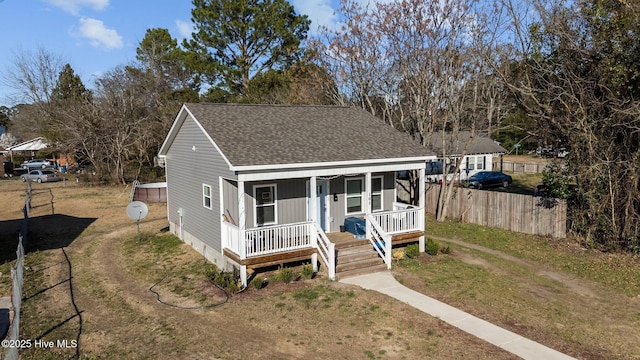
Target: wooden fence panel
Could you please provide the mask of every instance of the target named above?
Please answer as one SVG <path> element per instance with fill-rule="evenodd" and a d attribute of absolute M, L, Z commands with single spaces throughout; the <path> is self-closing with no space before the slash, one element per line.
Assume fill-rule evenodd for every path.
<path fill-rule="evenodd" d="M 525 162 L 503 161 L 501 162 L 498 160 L 494 161 L 493 168 L 500 171 L 501 167 L 503 172 L 524 173 L 542 173 L 547 166 L 547 162 Z"/>
<path fill-rule="evenodd" d="M 541 198 L 528 195 L 463 188 L 456 188 L 448 208 L 447 217 L 454 218 L 466 223 L 470 223 L 530 234 L 549 236 L 560 238 L 566 237 L 566 202 L 558 199 L 553 207 L 545 206 Z M 439 186 L 429 186 L 425 192 L 426 212 L 435 214 L 439 192 Z"/>

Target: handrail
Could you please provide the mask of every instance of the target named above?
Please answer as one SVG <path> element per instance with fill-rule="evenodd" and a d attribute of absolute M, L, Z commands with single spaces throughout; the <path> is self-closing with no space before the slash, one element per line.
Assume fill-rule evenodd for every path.
<path fill-rule="evenodd" d="M 317 247 L 320 257 L 327 269 L 329 279 L 335 280 L 336 257 L 335 254 L 335 244 L 331 242 L 319 225 L 315 222 L 311 223 L 317 235 Z"/>
<path fill-rule="evenodd" d="M 387 233 L 399 233 L 417 230 L 421 230 L 422 223 L 420 220 L 424 208 L 414 207 L 406 209 L 373 213 L 372 215 L 383 230 Z"/>
<path fill-rule="evenodd" d="M 392 206 L 393 206 L 394 211 L 401 210 L 409 209 L 417 207 L 415 205 L 399 202 L 393 202 Z"/>
<path fill-rule="evenodd" d="M 366 217 L 366 226 L 369 227 L 369 232 L 372 236 L 368 239 L 378 254 L 379 254 L 386 264 L 388 269 L 391 269 L 391 259 L 392 239 L 391 235 L 384 231 L 375 218 L 369 213 Z"/>
<path fill-rule="evenodd" d="M 297 223 L 266 226 L 258 228 L 245 229 L 245 235 L 246 257 L 270 254 L 285 251 L 307 248 L 312 245 L 311 238 L 309 234 L 309 230 L 310 222 L 301 222 Z"/>
<path fill-rule="evenodd" d="M 239 227 L 229 222 L 223 221 L 221 228 L 222 232 L 221 237 L 222 249 L 227 248 L 236 253 L 236 254 L 240 254 L 240 231 Z"/>
<path fill-rule="evenodd" d="M 134 180 L 132 183 L 132 187 L 130 195 L 130 202 L 132 202 L 135 196 L 136 189 L 140 184 L 138 180 Z"/>

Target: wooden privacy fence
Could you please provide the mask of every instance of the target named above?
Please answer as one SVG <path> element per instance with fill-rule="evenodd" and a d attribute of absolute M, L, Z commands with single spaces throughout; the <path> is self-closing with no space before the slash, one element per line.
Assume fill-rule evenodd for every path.
<path fill-rule="evenodd" d="M 523 173 L 542 173 L 547 166 L 547 162 L 524 162 L 502 161 L 494 161 L 493 169 L 500 170 L 504 172 Z"/>
<path fill-rule="evenodd" d="M 463 222 L 504 229 L 517 232 L 538 235 L 551 236 L 555 238 L 566 238 L 567 219 L 566 212 L 566 202 L 562 200 L 549 199 L 545 201 L 540 197 L 510 193 L 471 189 L 459 187 L 454 190 L 455 192 L 449 203 L 447 217 L 458 219 Z M 433 186 L 426 189 L 426 204 L 425 211 L 435 215 L 440 186 Z M 549 206 L 549 203 L 554 203 L 554 206 Z"/>

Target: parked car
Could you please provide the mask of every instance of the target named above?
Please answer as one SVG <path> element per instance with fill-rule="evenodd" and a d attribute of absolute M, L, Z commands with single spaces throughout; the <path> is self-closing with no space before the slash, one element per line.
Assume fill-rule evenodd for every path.
<path fill-rule="evenodd" d="M 63 179 L 54 172 L 55 171 L 50 170 L 32 170 L 28 173 L 20 175 L 23 182 L 30 181 L 34 181 L 40 183 L 45 182 L 49 182 L 60 181 Z"/>
<path fill-rule="evenodd" d="M 564 148 L 560 148 L 557 152 L 556 156 L 559 158 L 565 158 L 569 155 L 569 151 Z"/>
<path fill-rule="evenodd" d="M 44 169 L 52 167 L 51 163 L 49 161 L 42 159 L 34 159 L 23 163 L 22 166 L 23 168 L 28 170 L 35 169 Z"/>
<path fill-rule="evenodd" d="M 538 148 L 537 152 L 538 156 L 545 158 L 550 158 L 555 157 L 556 151 L 556 150 L 550 147 L 546 147 L 548 148 Z"/>
<path fill-rule="evenodd" d="M 463 185 L 478 189 L 501 186 L 507 188 L 512 182 L 512 177 L 508 175 L 498 171 L 481 171 L 462 181 Z"/>
<path fill-rule="evenodd" d="M 442 183 L 444 177 L 443 170 L 443 165 L 442 161 L 429 161 L 426 163 L 425 176 L 425 181 L 432 183 Z M 452 181 L 455 177 L 455 170 L 456 166 L 452 164 L 448 164 L 447 177 L 447 181 Z"/>

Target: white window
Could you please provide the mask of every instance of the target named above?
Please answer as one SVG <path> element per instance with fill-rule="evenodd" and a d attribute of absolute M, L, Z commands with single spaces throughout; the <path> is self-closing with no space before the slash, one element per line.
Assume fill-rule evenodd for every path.
<path fill-rule="evenodd" d="M 276 184 L 269 184 L 265 185 L 258 185 L 254 186 L 254 220 L 255 226 L 260 226 L 276 224 L 277 222 L 277 201 Z"/>
<path fill-rule="evenodd" d="M 467 159 L 467 169 L 472 170 L 483 170 L 485 169 L 484 156 L 468 156 Z"/>
<path fill-rule="evenodd" d="M 349 215 L 349 214 L 362 213 L 363 209 L 362 203 L 364 186 L 363 187 L 364 179 L 361 177 L 357 178 L 345 178 L 346 198 L 346 214 Z"/>
<path fill-rule="evenodd" d="M 211 186 L 209 185 L 203 184 L 203 206 L 208 209 L 212 209 L 212 205 Z"/>
<path fill-rule="evenodd" d="M 480 170 L 484 170 L 486 169 L 485 164 L 485 157 L 483 156 L 478 156 L 476 159 L 476 169 Z"/>
<path fill-rule="evenodd" d="M 376 176 L 372 178 L 371 196 L 372 204 L 372 211 L 383 211 L 383 176 Z"/>

